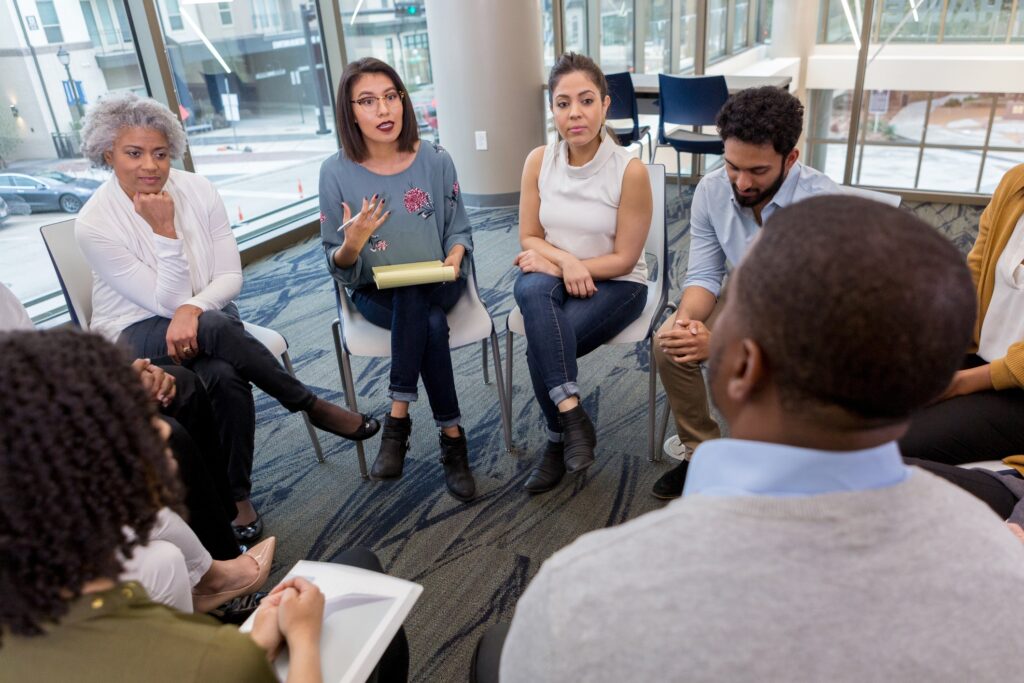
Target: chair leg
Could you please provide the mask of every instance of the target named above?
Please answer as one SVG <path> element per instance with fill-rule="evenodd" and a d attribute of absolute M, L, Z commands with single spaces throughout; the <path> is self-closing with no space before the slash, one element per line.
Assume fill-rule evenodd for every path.
<path fill-rule="evenodd" d="M 334 339 L 336 355 L 339 371 L 346 400 L 346 404 L 349 409 L 358 412 L 357 400 L 352 379 L 352 373 L 348 353 L 344 349 L 340 337 L 340 322 L 336 319 L 332 324 L 332 334 Z M 364 450 L 362 442 L 357 441 L 355 444 L 362 478 L 368 479 L 368 475 Z"/>
<path fill-rule="evenodd" d="M 680 152 L 676 149 L 677 157 L 677 192 L 681 193 L 681 189 L 682 185 L 681 180 L 681 157 Z"/>
<path fill-rule="evenodd" d="M 653 165 L 654 155 L 654 147 L 651 135 L 649 130 L 646 135 L 648 141 L 649 149 L 649 159 L 648 163 Z"/>
<path fill-rule="evenodd" d="M 307 412 L 301 411 L 304 422 L 315 451 L 316 456 L 319 463 L 325 462 L 322 448 L 315 430 L 310 420 Z M 287 350 L 280 356 L 287 372 L 294 377 L 296 376 Z"/>
<path fill-rule="evenodd" d="M 649 340 L 649 390 L 648 413 L 648 431 L 649 461 L 654 462 L 660 461 L 660 457 L 655 448 L 656 397 L 657 375 L 653 349 L 654 345 L 654 338 L 652 334 Z"/>
<path fill-rule="evenodd" d="M 505 443 L 507 452 L 511 453 L 512 449 L 511 434 L 511 415 L 506 402 L 507 397 L 505 392 L 504 379 L 502 376 L 501 366 L 500 347 L 496 332 L 492 331 L 490 337 L 493 353 L 493 358 L 496 386 L 499 399 Z"/>
<path fill-rule="evenodd" d="M 509 421 L 511 424 L 512 408 L 513 384 L 512 374 L 513 368 L 513 334 L 511 330 L 506 329 L 506 371 L 505 375 L 506 387 L 506 399 L 505 403 L 508 413 Z"/>
<path fill-rule="evenodd" d="M 487 339 L 481 341 L 482 363 L 483 378 L 485 384 L 490 384 L 490 380 L 488 374 L 487 343 Z"/>

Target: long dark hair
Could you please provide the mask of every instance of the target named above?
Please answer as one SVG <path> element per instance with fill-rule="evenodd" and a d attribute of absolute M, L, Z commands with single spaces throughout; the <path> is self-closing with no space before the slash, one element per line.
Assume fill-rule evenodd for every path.
<path fill-rule="evenodd" d="M 5 386 L 0 393 L 0 596 L 0 630 L 20 635 L 39 635 L 45 622 L 58 622 L 86 582 L 98 579 L 116 579 L 123 569 L 120 556 L 130 557 L 134 547 L 147 542 L 159 508 L 177 503 L 178 493 L 163 441 L 151 421 L 156 413 L 127 357 L 112 344 L 95 335 L 66 330 L 0 333 L 0 378 Z M 125 527 L 136 532 L 132 541 L 125 537 Z"/>
<path fill-rule="evenodd" d="M 367 57 L 348 64 L 342 74 L 338 87 L 336 103 L 336 120 L 341 139 L 343 153 L 354 162 L 361 163 L 368 157 L 368 150 L 353 113 L 352 90 L 357 80 L 364 74 L 377 73 L 382 74 L 389 78 L 402 97 L 402 129 L 397 139 L 399 152 L 415 152 L 415 144 L 419 140 L 418 129 L 414 110 L 403 82 L 394 68 L 379 59 Z"/>

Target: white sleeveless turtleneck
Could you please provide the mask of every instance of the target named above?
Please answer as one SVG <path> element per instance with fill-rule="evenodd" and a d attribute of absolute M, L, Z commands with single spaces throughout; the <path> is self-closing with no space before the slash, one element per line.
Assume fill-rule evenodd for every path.
<path fill-rule="evenodd" d="M 602 131 L 602 142 L 594 158 L 582 166 L 570 166 L 568 162 L 568 146 L 564 140 L 551 143 L 545 150 L 538 181 L 540 201 L 539 219 L 544 230 L 546 241 L 582 260 L 607 255 L 613 251 L 623 179 L 626 167 L 633 157 L 606 133 Z M 612 279 L 647 284 L 647 269 L 643 251 L 632 272 Z"/>

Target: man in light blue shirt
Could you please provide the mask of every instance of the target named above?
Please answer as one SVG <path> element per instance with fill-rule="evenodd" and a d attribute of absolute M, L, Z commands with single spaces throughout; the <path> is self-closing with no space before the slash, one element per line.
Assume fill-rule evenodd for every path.
<path fill-rule="evenodd" d="M 720 112 L 716 123 L 724 142 L 724 167 L 708 174 L 697 184 L 691 207 L 689 265 L 677 314 L 666 322 L 657 333 L 655 360 L 675 418 L 682 462 L 657 480 L 651 493 L 664 500 L 681 496 L 692 450 L 703 441 L 721 436 L 719 427 L 710 414 L 700 363 L 707 359 L 712 322 L 718 309 L 724 278 L 731 267 L 739 264 L 763 225 L 777 210 L 813 196 L 840 193 L 838 186 L 825 175 L 800 163 L 797 145 L 802 129 L 803 107 L 796 97 L 775 86 L 747 89 L 730 98 Z"/>

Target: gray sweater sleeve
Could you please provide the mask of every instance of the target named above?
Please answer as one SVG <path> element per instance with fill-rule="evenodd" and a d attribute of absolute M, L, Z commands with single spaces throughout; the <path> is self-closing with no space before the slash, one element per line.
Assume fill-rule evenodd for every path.
<path fill-rule="evenodd" d="M 344 240 L 344 235 L 336 229 L 343 224 L 342 194 L 341 189 L 339 153 L 325 159 L 320 168 L 319 192 L 321 239 L 327 261 L 327 267 L 332 276 L 342 285 L 352 287 L 358 283 L 362 268 L 362 256 L 358 256 L 354 264 L 347 268 L 338 267 L 334 261 L 334 254 L 341 246 Z"/>
<path fill-rule="evenodd" d="M 444 151 L 442 155 L 444 192 L 445 200 L 443 243 L 443 252 L 447 255 L 455 245 L 459 244 L 463 245 L 468 256 L 473 250 L 473 244 L 470 225 L 453 161 L 448 153 Z M 469 259 L 464 259 L 462 271 L 463 276 L 467 273 Z"/>

